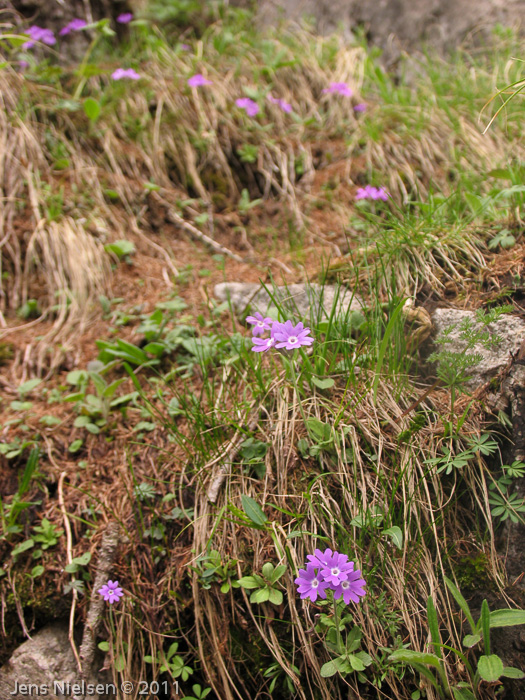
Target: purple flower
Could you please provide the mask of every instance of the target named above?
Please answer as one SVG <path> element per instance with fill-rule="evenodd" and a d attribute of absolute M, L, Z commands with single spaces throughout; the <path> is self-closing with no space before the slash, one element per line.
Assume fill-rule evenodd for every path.
<path fill-rule="evenodd" d="M 277 104 L 284 112 L 288 113 L 292 112 L 292 106 L 284 100 L 279 98 L 275 98 L 270 94 L 268 94 L 267 97 L 269 101 L 273 104 Z"/>
<path fill-rule="evenodd" d="M 77 31 L 88 25 L 84 19 L 76 18 L 72 20 L 60 30 L 59 35 L 62 36 L 69 34 L 72 31 Z"/>
<path fill-rule="evenodd" d="M 56 39 L 52 30 L 40 27 L 36 25 L 32 25 L 26 32 L 30 37 L 31 40 L 26 42 L 22 46 L 23 49 L 28 49 L 33 47 L 38 41 L 49 45 L 53 45 L 56 43 Z"/>
<path fill-rule="evenodd" d="M 199 73 L 189 78 L 187 82 L 188 86 L 193 87 L 198 87 L 202 86 L 211 85 L 212 81 L 207 80 L 203 75 Z"/>
<path fill-rule="evenodd" d="M 186 50 L 186 51 L 191 49 L 190 45 L 186 44 L 187 43 L 182 43 L 180 46 L 181 49 Z"/>
<path fill-rule="evenodd" d="M 20 67 L 20 68 L 24 69 L 29 67 L 29 62 L 24 60 L 20 60 L 18 63 Z"/>
<path fill-rule="evenodd" d="M 342 597 L 347 606 L 351 601 L 358 603 L 360 598 L 367 594 L 365 593 L 364 587 L 366 583 L 362 576 L 361 570 L 355 570 L 347 572 L 348 575 L 346 580 L 342 580 L 334 590 L 334 600 L 338 600 Z M 353 565 L 353 562 L 349 562 Z"/>
<path fill-rule="evenodd" d="M 129 69 L 117 68 L 111 75 L 112 80 L 130 79 L 135 80 L 139 80 L 141 77 L 134 69 L 130 68 Z"/>
<path fill-rule="evenodd" d="M 236 100 L 235 104 L 240 108 L 245 109 L 248 116 L 252 117 L 256 115 L 260 110 L 258 104 L 250 98 L 246 97 L 247 98 L 240 98 Z"/>
<path fill-rule="evenodd" d="M 313 555 L 311 554 L 307 555 L 307 559 L 317 567 L 326 567 L 329 563 L 333 554 L 332 550 L 329 548 L 323 552 L 319 549 L 315 549 Z"/>
<path fill-rule="evenodd" d="M 345 82 L 331 82 L 328 88 L 322 89 L 324 94 L 336 93 L 346 97 L 350 97 L 354 94 L 352 90 Z"/>
<path fill-rule="evenodd" d="M 367 184 L 365 188 L 359 188 L 356 192 L 355 199 L 358 200 L 363 199 L 367 199 L 388 201 L 390 196 L 384 187 L 378 188 Z"/>
<path fill-rule="evenodd" d="M 129 23 L 133 18 L 133 14 L 129 12 L 127 13 L 123 13 L 118 16 L 117 16 L 116 20 L 118 23 L 125 24 Z"/>
<path fill-rule="evenodd" d="M 348 555 L 335 552 L 329 557 L 324 568 L 321 568 L 321 574 L 324 580 L 330 583 L 331 586 L 335 588 L 339 586 L 344 581 L 348 580 L 349 575 L 353 570 L 354 566 L 353 562 L 348 562 Z"/>
<path fill-rule="evenodd" d="M 314 601 L 319 597 L 324 599 L 327 597 L 326 590 L 331 585 L 321 579 L 323 578 L 316 573 L 316 567 L 312 564 L 307 564 L 306 569 L 302 569 L 298 571 L 299 576 L 295 580 L 301 599 L 309 598 Z"/>
<path fill-rule="evenodd" d="M 368 108 L 366 103 L 359 103 L 355 105 L 354 106 L 353 108 L 355 112 L 365 112 L 367 109 Z"/>
<path fill-rule="evenodd" d="M 265 339 L 260 338 L 253 336 L 252 341 L 254 345 L 252 347 L 252 351 L 257 352 L 263 352 L 269 349 L 275 345 L 275 339 L 273 336 L 269 338 Z"/>
<path fill-rule="evenodd" d="M 272 328 L 272 335 L 276 341 L 276 348 L 284 348 L 290 350 L 295 349 L 304 345 L 311 345 L 314 341 L 313 337 L 308 337 L 310 333 L 310 329 L 304 327 L 303 323 L 299 322 L 296 326 L 293 326 L 292 322 L 289 320 L 284 323 L 277 325 L 277 328 Z"/>
<path fill-rule="evenodd" d="M 111 604 L 118 601 L 124 594 L 122 588 L 119 587 L 118 581 L 114 581 L 108 580 L 107 584 L 105 584 L 102 588 L 98 589 L 98 593 L 103 596 L 105 601 L 109 602 Z"/>
<path fill-rule="evenodd" d="M 262 335 L 266 331 L 271 330 L 272 324 L 274 323 L 273 319 L 268 317 L 264 318 L 260 312 L 255 312 L 254 316 L 247 316 L 246 321 L 250 324 L 255 326 L 252 330 L 253 336 Z"/>

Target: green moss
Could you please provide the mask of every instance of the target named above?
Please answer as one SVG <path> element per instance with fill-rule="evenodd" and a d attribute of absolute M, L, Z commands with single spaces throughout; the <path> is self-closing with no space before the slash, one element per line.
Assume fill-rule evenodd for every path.
<path fill-rule="evenodd" d="M 459 588 L 462 593 L 475 591 L 481 589 L 485 590 L 491 587 L 488 575 L 488 571 L 490 571 L 490 563 L 488 557 L 482 552 L 463 557 L 455 567 L 455 572 Z"/>
<path fill-rule="evenodd" d="M 11 360 L 13 356 L 13 344 L 5 342 L 0 342 L 0 365 L 5 364 Z"/>

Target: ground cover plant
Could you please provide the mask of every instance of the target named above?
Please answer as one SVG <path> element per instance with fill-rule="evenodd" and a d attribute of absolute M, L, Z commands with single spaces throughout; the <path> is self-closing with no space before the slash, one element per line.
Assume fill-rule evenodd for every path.
<path fill-rule="evenodd" d="M 0 29 L 1 230 L 0 363 L 2 430 L 0 441 L 0 588 L 4 662 L 24 637 L 56 619 L 85 634 L 74 643 L 77 660 L 89 672 L 104 667 L 116 684 L 158 683 L 154 696 L 170 698 L 470 698 L 523 697 L 524 659 L 501 635 L 525 624 L 522 580 L 506 569 L 505 547 L 512 530 L 523 526 L 525 457 L 514 450 L 511 415 L 488 399 L 498 380 L 475 391 L 468 383 L 469 371 L 482 360 L 475 350 L 499 344 L 493 325 L 502 316 L 523 314 L 523 218 L 525 158 L 521 126 L 522 44 L 512 33 L 498 29 L 490 45 L 424 59 L 400 65 L 397 77 L 383 70 L 377 50 L 335 36 L 320 38 L 303 31 L 255 31 L 252 11 L 217 3 L 174 3 L 170 9 L 152 1 L 141 14 L 123 13 L 116 20 L 126 31 L 119 43 L 110 19 L 90 24 L 78 17 L 57 33 L 6 14 Z M 460 326 L 465 352 L 448 351 L 447 333 L 430 348 L 431 310 L 445 304 L 477 310 L 477 324 Z M 265 311 L 213 299 L 213 285 L 223 281 L 263 282 L 272 302 Z M 302 310 L 277 290 L 297 281 L 335 283 L 337 292 Z M 83 58 L 72 60 L 66 49 L 80 32 L 90 38 Z M 360 303 L 350 309 L 338 303 L 348 287 Z"/>

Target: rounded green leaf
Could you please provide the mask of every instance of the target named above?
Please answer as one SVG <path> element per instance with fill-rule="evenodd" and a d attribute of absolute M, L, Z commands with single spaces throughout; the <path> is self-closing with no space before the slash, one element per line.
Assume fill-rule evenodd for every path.
<path fill-rule="evenodd" d="M 482 679 L 486 681 L 491 682 L 498 680 L 502 676 L 504 668 L 502 660 L 495 653 L 488 656 L 485 655 L 481 656 L 478 662 L 478 671 Z"/>
<path fill-rule="evenodd" d="M 93 122 L 97 120 L 100 115 L 101 109 L 100 105 L 94 98 L 88 97 L 84 102 L 83 106 L 84 112 L 89 119 Z"/>

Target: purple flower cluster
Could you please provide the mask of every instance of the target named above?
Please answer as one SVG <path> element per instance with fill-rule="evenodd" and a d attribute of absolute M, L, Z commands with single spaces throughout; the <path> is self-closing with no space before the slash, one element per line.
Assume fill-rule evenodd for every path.
<path fill-rule="evenodd" d="M 31 39 L 22 45 L 22 49 L 31 49 L 38 41 L 49 45 L 54 45 L 57 41 L 52 30 L 40 27 L 36 25 L 33 25 L 28 28 L 26 32 Z"/>
<path fill-rule="evenodd" d="M 354 562 L 348 560 L 348 556 L 328 549 L 323 552 L 317 549 L 307 557 L 306 569 L 300 569 L 295 580 L 301 599 L 309 599 L 315 602 L 319 598 L 326 599 L 328 589 L 333 591 L 334 601 L 342 598 L 347 606 L 351 601 L 358 603 L 360 598 L 366 594 L 364 589 L 366 583 L 360 570 L 354 569 Z"/>
<path fill-rule="evenodd" d="M 288 113 L 292 112 L 292 106 L 284 100 L 279 98 L 274 98 L 271 94 L 267 94 L 267 99 L 273 104 L 275 104 L 279 106 L 284 112 Z"/>
<path fill-rule="evenodd" d="M 107 584 L 98 589 L 98 593 L 103 596 L 104 600 L 112 604 L 119 601 L 119 600 L 124 594 L 123 590 L 119 585 L 118 581 L 114 581 L 108 580 Z"/>
<path fill-rule="evenodd" d="M 259 113 L 260 109 L 257 103 L 253 100 L 247 97 L 243 98 L 238 98 L 235 103 L 237 107 L 242 108 L 240 109 L 245 109 L 248 116 L 253 117 Z"/>
<path fill-rule="evenodd" d="M 335 93 L 344 96 L 349 97 L 353 97 L 353 92 L 351 88 L 347 84 L 343 82 L 331 82 L 328 88 L 323 89 L 322 92 L 325 94 L 331 94 Z"/>
<path fill-rule="evenodd" d="M 261 313 L 256 312 L 255 315 L 246 317 L 246 321 L 250 324 L 254 326 L 252 330 L 252 338 L 253 344 L 252 351 L 257 352 L 263 352 L 273 347 L 279 349 L 283 348 L 288 350 L 292 350 L 305 345 L 310 345 L 314 342 L 314 338 L 310 336 L 310 328 L 305 328 L 303 323 L 301 322 L 294 326 L 292 321 L 288 320 L 283 323 L 274 320 L 269 317 L 263 317 Z M 268 331 L 270 332 L 270 338 L 260 338 L 258 337 Z"/>
<path fill-rule="evenodd" d="M 377 200 L 388 201 L 390 196 L 384 187 L 377 188 L 371 185 L 367 185 L 363 188 L 358 188 L 355 197 L 356 200 L 367 199 Z"/>
<path fill-rule="evenodd" d="M 134 69 L 130 68 L 129 69 L 117 68 L 111 75 L 112 80 L 130 79 L 135 80 L 139 80 L 141 77 Z"/>

